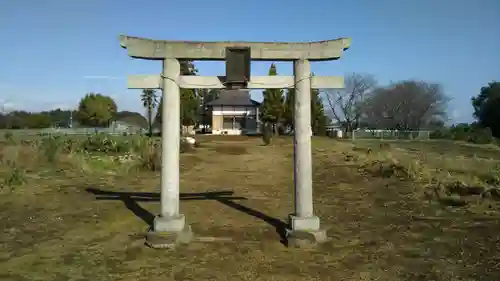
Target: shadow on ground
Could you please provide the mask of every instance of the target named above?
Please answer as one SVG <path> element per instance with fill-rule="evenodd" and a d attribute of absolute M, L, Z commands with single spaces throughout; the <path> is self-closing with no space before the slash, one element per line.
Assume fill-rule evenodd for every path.
<path fill-rule="evenodd" d="M 246 197 L 234 196 L 234 191 L 210 191 L 212 192 L 189 193 L 180 193 L 180 201 L 214 200 L 231 208 L 249 215 L 262 220 L 275 228 L 276 231 L 280 237 L 282 243 L 285 243 L 285 232 L 287 224 L 281 220 L 270 216 L 252 208 L 243 205 L 236 202 L 238 200 L 248 200 Z M 160 193 L 152 192 L 126 192 L 108 191 L 91 187 L 84 190 L 94 195 L 96 200 L 118 200 L 123 202 L 125 206 L 139 218 L 143 220 L 147 224 L 152 227 L 155 215 L 150 212 L 139 205 L 138 202 L 160 202 Z"/>

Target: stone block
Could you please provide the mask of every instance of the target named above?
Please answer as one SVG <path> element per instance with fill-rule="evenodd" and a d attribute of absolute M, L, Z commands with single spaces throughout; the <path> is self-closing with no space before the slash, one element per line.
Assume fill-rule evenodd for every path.
<path fill-rule="evenodd" d="M 316 230 L 306 231 L 300 230 L 294 231 L 288 228 L 286 234 L 286 239 L 287 247 L 294 248 L 316 248 L 321 244 L 329 241 L 326 230 Z"/>
<path fill-rule="evenodd" d="M 193 240 L 194 236 L 192 231 L 191 226 L 187 225 L 180 231 L 175 231 L 169 232 L 165 231 L 163 232 L 159 232 L 151 230 L 146 236 L 145 244 L 150 247 L 156 249 L 174 249 L 176 246 L 189 243 Z"/>
<path fill-rule="evenodd" d="M 182 231 L 185 227 L 185 216 L 182 214 L 178 214 L 180 215 L 170 217 L 156 216 L 154 220 L 153 227 L 153 231 L 156 232 L 177 232 Z"/>
<path fill-rule="evenodd" d="M 325 229 L 320 229 L 320 220 L 317 216 L 307 217 L 298 217 L 290 214 L 289 219 L 289 224 L 290 228 L 286 230 L 286 242 L 288 247 L 295 248 L 315 248 L 320 244 L 328 241 L 327 233 Z"/>
<path fill-rule="evenodd" d="M 289 218 L 289 224 L 291 229 L 295 231 L 302 231 L 319 230 L 320 228 L 320 221 L 319 217 L 315 216 L 307 217 L 300 217 L 292 215 L 290 215 Z"/>

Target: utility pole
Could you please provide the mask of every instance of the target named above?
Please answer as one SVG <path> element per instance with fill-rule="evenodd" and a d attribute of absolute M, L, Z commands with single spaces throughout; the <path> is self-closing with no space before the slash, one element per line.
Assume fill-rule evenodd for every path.
<path fill-rule="evenodd" d="M 74 110 L 70 110 L 70 115 L 69 124 L 69 128 L 73 128 L 73 113 L 72 115 L 73 111 Z"/>

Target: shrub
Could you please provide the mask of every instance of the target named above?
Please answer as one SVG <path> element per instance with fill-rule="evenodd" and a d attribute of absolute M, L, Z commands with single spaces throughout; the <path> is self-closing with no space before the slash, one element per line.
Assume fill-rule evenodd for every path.
<path fill-rule="evenodd" d="M 83 141 L 81 145 L 82 149 L 88 152 L 116 153 L 124 152 L 128 152 L 132 147 L 131 143 L 126 138 L 113 137 L 103 133 L 93 135 L 89 136 Z"/>
<path fill-rule="evenodd" d="M 266 146 L 270 144 L 271 143 L 272 135 L 271 129 L 269 125 L 268 124 L 264 124 L 263 127 L 263 133 L 262 135 L 264 143 Z"/>
<path fill-rule="evenodd" d="M 378 177 L 391 178 L 407 179 L 412 180 L 418 180 L 427 179 L 426 172 L 420 162 L 420 161 L 412 159 L 399 159 L 395 158 L 389 153 L 377 153 L 377 154 L 369 156 L 370 157 L 363 162 L 361 166 L 367 172 L 373 175 Z"/>
<path fill-rule="evenodd" d="M 25 171 L 17 165 L 16 161 L 11 160 L 7 160 L 6 163 L 10 170 L 7 175 L 4 179 L 4 184 L 3 182 L 2 188 L 5 187 L 13 188 L 13 187 L 21 185 L 25 183 L 26 182 L 26 178 Z"/>
<path fill-rule="evenodd" d="M 488 144 L 492 142 L 494 138 L 490 129 L 491 128 L 479 128 L 472 131 L 470 136 L 469 137 L 468 141 L 472 143 L 481 144 Z"/>
<path fill-rule="evenodd" d="M 62 147 L 60 139 L 60 137 L 54 136 L 50 136 L 43 139 L 42 140 L 41 145 L 40 149 L 41 149 L 45 158 L 48 162 L 53 163 L 57 160 Z"/>
<path fill-rule="evenodd" d="M 190 144 L 189 142 L 185 140 L 181 140 L 180 143 L 180 153 L 182 153 L 189 152 L 194 150 L 194 145 Z"/>
<path fill-rule="evenodd" d="M 451 139 L 454 137 L 449 129 L 440 129 L 435 131 L 434 131 L 430 133 L 429 138 L 432 139 Z"/>
<path fill-rule="evenodd" d="M 488 144 L 494 142 L 495 140 L 490 129 L 482 127 L 477 124 L 459 124 L 447 129 L 442 129 L 435 131 L 430 134 L 430 138 L 435 139 L 447 139 L 459 141 L 465 141 L 478 144 Z"/>
<path fill-rule="evenodd" d="M 61 152 L 66 153 L 77 152 L 81 151 L 81 143 L 77 140 L 73 138 L 66 138 L 61 144 Z"/>
<path fill-rule="evenodd" d="M 161 149 L 160 145 L 154 142 L 154 140 L 143 141 L 142 144 L 139 155 L 139 160 L 140 168 L 149 171 L 157 171 L 161 170 Z"/>
<path fill-rule="evenodd" d="M 4 139 L 8 142 L 12 142 L 13 140 L 13 136 L 12 132 L 8 131 L 4 133 Z"/>

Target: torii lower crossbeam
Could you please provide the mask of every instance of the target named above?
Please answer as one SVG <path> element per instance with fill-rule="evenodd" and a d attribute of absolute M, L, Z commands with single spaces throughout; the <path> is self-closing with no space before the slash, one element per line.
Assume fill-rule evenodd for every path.
<path fill-rule="evenodd" d="M 225 88 L 225 76 L 179 76 L 176 82 L 180 88 L 193 89 L 221 89 Z M 252 76 L 246 88 L 251 89 L 283 89 L 294 88 L 295 82 L 294 76 Z M 163 84 L 161 75 L 133 75 L 128 77 L 127 82 L 127 87 L 130 89 L 161 89 Z M 344 88 L 344 78 L 335 76 L 311 76 L 311 88 L 315 89 Z"/>

